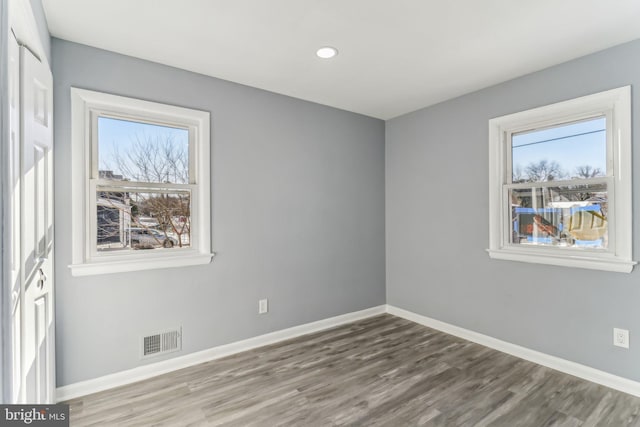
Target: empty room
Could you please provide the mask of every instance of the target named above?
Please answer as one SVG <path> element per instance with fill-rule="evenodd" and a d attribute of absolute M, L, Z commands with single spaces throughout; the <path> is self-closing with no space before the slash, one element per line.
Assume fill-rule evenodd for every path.
<path fill-rule="evenodd" d="M 0 184 L 1 280 L 0 425 L 143 426 L 640 426 L 640 299 L 639 258 L 640 142 L 640 3 L 635 0 L 537 0 L 421 0 L 3 0 L 0 4 Z"/>

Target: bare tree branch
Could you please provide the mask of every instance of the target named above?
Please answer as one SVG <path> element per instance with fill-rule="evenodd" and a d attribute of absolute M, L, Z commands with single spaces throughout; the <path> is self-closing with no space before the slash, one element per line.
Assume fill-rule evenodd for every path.
<path fill-rule="evenodd" d="M 545 159 L 538 162 L 533 162 L 526 166 L 524 171 L 528 182 L 539 182 L 552 181 L 560 179 L 566 175 L 562 170 L 561 166 L 556 161 L 549 161 Z"/>

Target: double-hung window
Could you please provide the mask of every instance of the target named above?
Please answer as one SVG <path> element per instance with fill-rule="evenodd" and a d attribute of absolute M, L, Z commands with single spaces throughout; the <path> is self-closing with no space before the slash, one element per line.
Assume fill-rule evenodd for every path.
<path fill-rule="evenodd" d="M 209 113 L 191 109 L 79 89 L 72 88 L 72 245 L 72 275 L 97 274 L 201 264 L 210 262 L 212 256 L 210 244 L 210 154 Z"/>
<path fill-rule="evenodd" d="M 489 121 L 490 179 L 490 244 L 489 253 L 492 258 L 623 272 L 630 272 L 635 264 L 632 259 L 631 140 L 630 87 L 624 87 L 493 119 Z"/>

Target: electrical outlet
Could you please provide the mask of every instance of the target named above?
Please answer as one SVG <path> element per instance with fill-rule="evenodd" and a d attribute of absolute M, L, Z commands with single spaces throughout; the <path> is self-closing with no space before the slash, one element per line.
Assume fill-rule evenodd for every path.
<path fill-rule="evenodd" d="M 266 314 L 268 311 L 268 299 L 260 299 L 259 302 L 258 313 L 261 314 Z"/>
<path fill-rule="evenodd" d="M 627 330 L 622 329 L 614 328 L 613 337 L 613 344 L 616 346 L 629 349 L 629 331 Z"/>

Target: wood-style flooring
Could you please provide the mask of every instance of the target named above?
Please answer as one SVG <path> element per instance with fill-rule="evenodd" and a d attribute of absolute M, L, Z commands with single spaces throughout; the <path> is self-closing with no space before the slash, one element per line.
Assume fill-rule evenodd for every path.
<path fill-rule="evenodd" d="M 441 426 L 640 426 L 640 399 L 593 383 L 588 382 L 390 315 L 381 315 L 332 329 L 275 344 L 70 401 L 71 426 L 216 426 Z"/>

